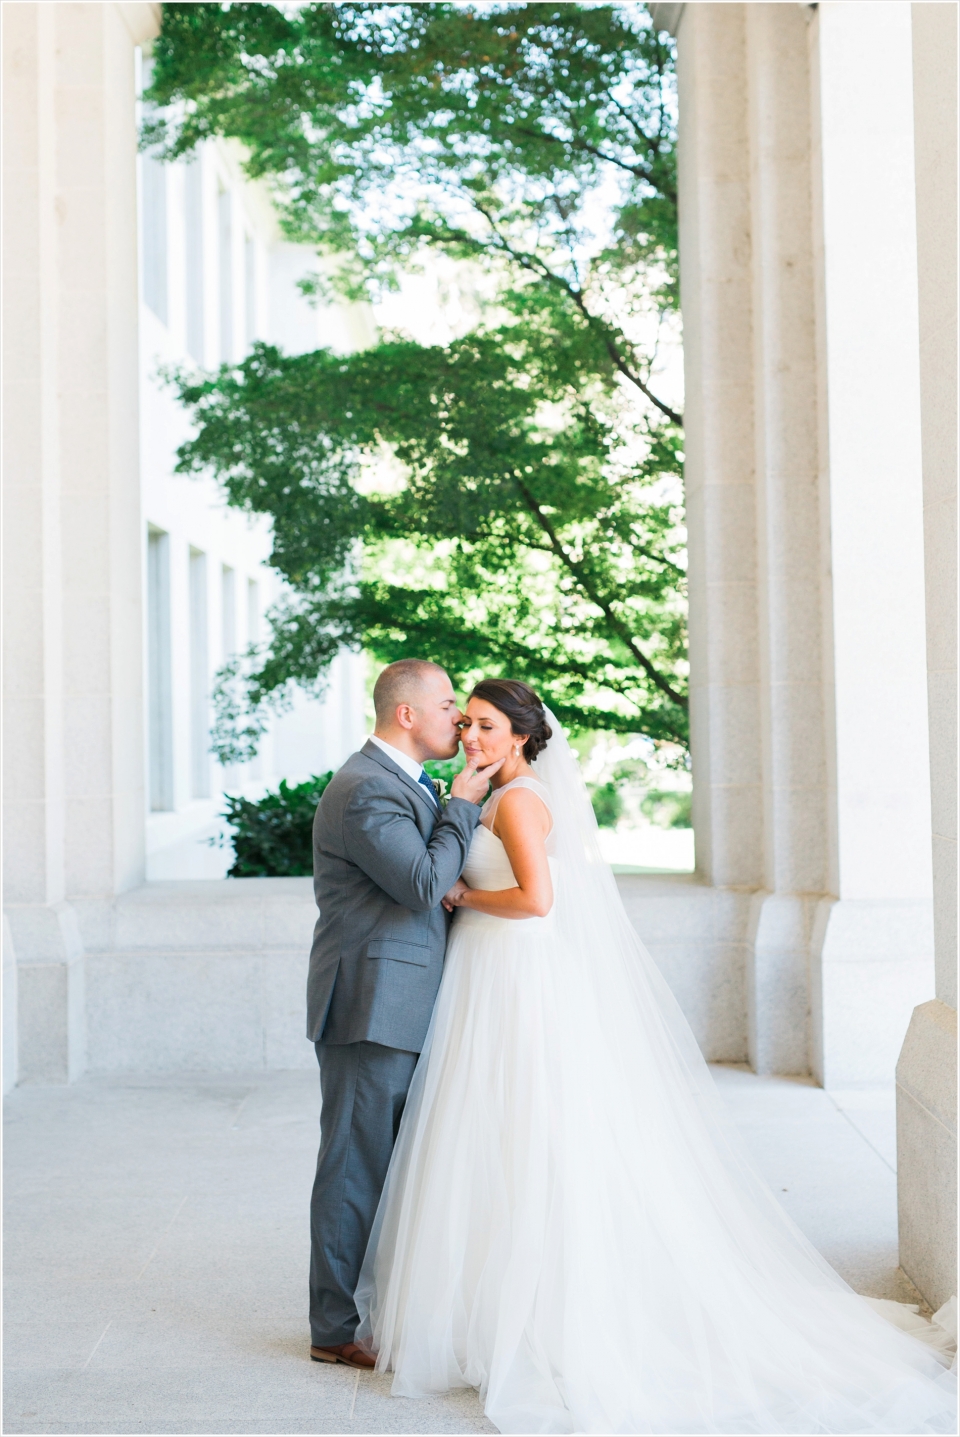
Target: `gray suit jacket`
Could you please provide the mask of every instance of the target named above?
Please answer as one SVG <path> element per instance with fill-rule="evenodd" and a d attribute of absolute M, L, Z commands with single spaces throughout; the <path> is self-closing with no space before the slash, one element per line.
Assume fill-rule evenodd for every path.
<path fill-rule="evenodd" d="M 315 927 L 308 978 L 308 1038 L 338 1045 L 366 1041 L 414 1052 L 421 1051 L 441 978 L 449 917 L 439 902 L 461 873 L 481 808 L 454 797 L 441 813 L 423 788 L 369 740 L 335 775 L 323 793 L 314 820 L 314 890 L 320 914 Z"/>

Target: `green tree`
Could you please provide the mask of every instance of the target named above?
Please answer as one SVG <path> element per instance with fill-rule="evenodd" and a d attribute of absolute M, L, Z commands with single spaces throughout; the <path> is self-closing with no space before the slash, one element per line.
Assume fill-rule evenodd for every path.
<path fill-rule="evenodd" d="M 275 563 L 291 584 L 293 599 L 274 616 L 271 648 L 252 669 L 227 675 L 220 689 L 219 752 L 235 759 L 255 745 L 263 705 L 290 681 L 315 682 L 341 642 L 363 643 L 385 660 L 412 653 L 436 658 L 464 681 L 479 671 L 512 673 L 537 685 L 565 721 L 685 742 L 686 719 L 679 415 L 651 386 L 656 319 L 676 303 L 676 229 L 670 49 L 639 5 L 308 5 L 286 14 L 266 4 L 167 4 L 149 99 L 164 109 L 144 137 L 173 158 L 214 133 L 244 144 L 249 172 L 270 180 L 286 232 L 335 259 L 311 286 L 373 296 L 432 249 L 471 264 L 489 304 L 478 331 L 444 347 L 423 347 L 395 335 L 362 354 L 285 356 L 261 344 L 244 364 L 200 380 L 180 376 L 181 395 L 198 423 L 197 437 L 181 452 L 181 469 L 216 472 L 233 503 L 274 517 Z M 385 452 L 401 464 L 405 485 L 376 494 L 362 478 Z"/>

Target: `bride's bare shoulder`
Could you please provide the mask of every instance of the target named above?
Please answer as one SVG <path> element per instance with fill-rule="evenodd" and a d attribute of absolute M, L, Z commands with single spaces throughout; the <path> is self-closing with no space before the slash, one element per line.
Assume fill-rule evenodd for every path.
<path fill-rule="evenodd" d="M 544 798 L 532 787 L 524 786 L 511 787 L 504 791 L 498 801 L 493 823 L 493 831 L 497 837 L 514 836 L 519 838 L 538 833 L 545 837 L 552 825 L 552 816 Z"/>

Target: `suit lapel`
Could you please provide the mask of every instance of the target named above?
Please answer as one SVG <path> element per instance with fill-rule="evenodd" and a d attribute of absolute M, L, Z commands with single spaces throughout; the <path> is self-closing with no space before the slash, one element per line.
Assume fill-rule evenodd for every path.
<path fill-rule="evenodd" d="M 410 776 L 381 749 L 368 739 L 361 750 L 363 755 L 377 762 L 391 774 L 396 776 L 413 791 L 421 802 L 431 813 L 434 819 L 439 818 L 440 811 L 439 804 L 430 799 L 422 785 Z"/>

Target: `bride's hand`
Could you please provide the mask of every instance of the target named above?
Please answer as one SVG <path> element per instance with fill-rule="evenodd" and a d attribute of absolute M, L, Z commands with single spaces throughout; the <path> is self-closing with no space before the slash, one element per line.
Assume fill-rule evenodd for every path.
<path fill-rule="evenodd" d="M 462 895 L 468 891 L 468 885 L 464 883 L 462 879 L 458 879 L 441 901 L 443 906 L 448 912 L 452 912 L 454 908 L 461 905 Z"/>

